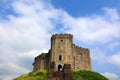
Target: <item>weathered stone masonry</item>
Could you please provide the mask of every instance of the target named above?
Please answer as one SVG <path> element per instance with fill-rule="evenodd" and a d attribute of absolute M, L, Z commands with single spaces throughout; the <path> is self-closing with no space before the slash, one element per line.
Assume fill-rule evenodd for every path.
<path fill-rule="evenodd" d="M 54 62 L 54 66 L 53 70 L 56 71 L 60 71 L 60 70 L 64 68 L 62 67 L 66 64 L 70 64 L 71 65 L 71 69 L 74 70 L 90 70 L 92 69 L 91 66 L 90 54 L 89 49 L 76 46 L 77 45 L 73 44 L 73 35 L 69 34 L 54 34 L 56 35 L 52 35 L 51 40 L 51 47 L 48 53 L 43 53 L 40 55 L 36 57 L 35 58 L 33 65 L 34 66 L 34 70 L 37 70 L 50 69 L 50 66 L 53 66 L 50 64 Z"/>

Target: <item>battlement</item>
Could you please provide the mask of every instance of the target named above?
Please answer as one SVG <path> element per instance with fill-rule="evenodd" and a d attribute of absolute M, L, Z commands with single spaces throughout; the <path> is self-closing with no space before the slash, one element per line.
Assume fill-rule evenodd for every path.
<path fill-rule="evenodd" d="M 74 47 L 77 49 L 80 49 L 89 51 L 89 49 L 87 48 L 80 47 L 75 45 L 74 43 L 73 46 Z"/>
<path fill-rule="evenodd" d="M 71 68 L 73 70 L 91 70 L 92 68 L 91 69 L 90 53 L 88 48 L 85 48 L 77 46 L 74 44 L 73 43 L 73 35 L 71 34 L 54 34 L 53 36 L 52 34 L 51 41 L 51 47 L 48 53 L 43 53 L 36 57 L 35 56 L 35 60 L 33 64 L 34 66 L 34 70 L 37 70 L 48 69 L 46 68 L 50 69 L 51 67 L 52 66 L 54 65 L 54 69 L 53 67 L 52 70 L 57 71 L 58 71 L 58 72 L 67 68 Z M 62 66 L 66 64 L 66 63 L 71 65 L 72 66 L 67 65 L 69 66 Z M 55 64 L 51 65 L 51 62 L 55 62 L 53 63 Z M 52 71 L 51 73 L 53 73 Z M 53 80 L 52 78 L 51 80 Z M 68 80 L 70 80 L 69 78 Z"/>
<path fill-rule="evenodd" d="M 71 34 L 53 34 L 51 38 L 51 39 L 58 38 L 68 38 L 72 39 L 73 37 L 73 35 Z"/>

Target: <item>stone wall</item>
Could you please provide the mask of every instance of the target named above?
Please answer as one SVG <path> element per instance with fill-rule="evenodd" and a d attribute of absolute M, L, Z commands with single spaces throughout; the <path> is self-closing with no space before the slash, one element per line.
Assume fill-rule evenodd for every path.
<path fill-rule="evenodd" d="M 51 54 L 50 52 L 51 57 L 50 62 L 55 62 L 56 66 L 55 64 L 55 70 L 58 70 L 58 66 L 61 65 L 63 67 L 64 64 L 71 64 L 72 62 L 73 61 L 69 58 L 72 58 L 72 42 L 73 36 L 69 34 L 59 34 L 61 35 L 57 34 L 55 36 L 54 34 L 51 38 Z"/>
<path fill-rule="evenodd" d="M 63 68 L 64 69 L 60 71 L 56 71 L 54 70 L 55 66 L 55 63 L 53 62 L 52 61 L 51 66 L 49 70 L 49 74 L 47 79 L 45 80 L 73 80 L 72 72 L 71 68 L 71 64 L 64 64 Z"/>
<path fill-rule="evenodd" d="M 72 69 L 77 70 L 92 70 L 91 66 L 91 62 L 89 49 L 76 46 L 73 44 L 73 49 L 72 47 L 73 51 L 72 49 L 73 53 L 73 60 Z"/>
<path fill-rule="evenodd" d="M 89 49 L 80 47 L 75 45 L 74 43 L 73 45 L 73 35 L 69 34 L 56 34 L 52 36 L 51 39 L 51 48 L 48 53 L 43 53 L 35 58 L 34 63 L 34 70 L 39 70 L 43 69 L 50 68 L 50 63 L 52 62 L 56 63 L 55 64 L 54 70 L 56 71 L 59 71 L 59 69 L 63 69 L 64 64 L 71 64 L 71 69 L 74 70 L 90 70 L 92 69 L 91 64 L 90 54 Z"/>
<path fill-rule="evenodd" d="M 33 65 L 33 67 L 34 65 L 33 70 L 42 70 L 50 68 L 49 67 L 49 53 L 42 53 L 42 54 L 36 57 L 35 58 Z"/>

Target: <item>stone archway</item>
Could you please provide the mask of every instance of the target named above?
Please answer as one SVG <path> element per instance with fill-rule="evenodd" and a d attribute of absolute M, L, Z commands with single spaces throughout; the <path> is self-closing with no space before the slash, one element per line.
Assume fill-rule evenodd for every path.
<path fill-rule="evenodd" d="M 58 67 L 58 71 L 61 71 L 62 69 L 62 65 L 59 64 Z"/>

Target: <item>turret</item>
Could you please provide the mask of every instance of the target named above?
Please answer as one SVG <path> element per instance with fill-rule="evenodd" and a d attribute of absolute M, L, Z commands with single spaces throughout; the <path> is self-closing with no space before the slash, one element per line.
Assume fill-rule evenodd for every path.
<path fill-rule="evenodd" d="M 72 57 L 71 53 L 72 55 L 72 49 L 73 39 L 73 35 L 69 34 L 54 34 L 51 38 L 51 57 L 50 61 L 53 62 L 57 62 L 55 63 L 56 65 L 56 70 L 58 66 L 58 65 L 62 67 L 65 63 L 71 63 L 71 60 L 68 59 L 68 57 L 71 58 Z"/>

